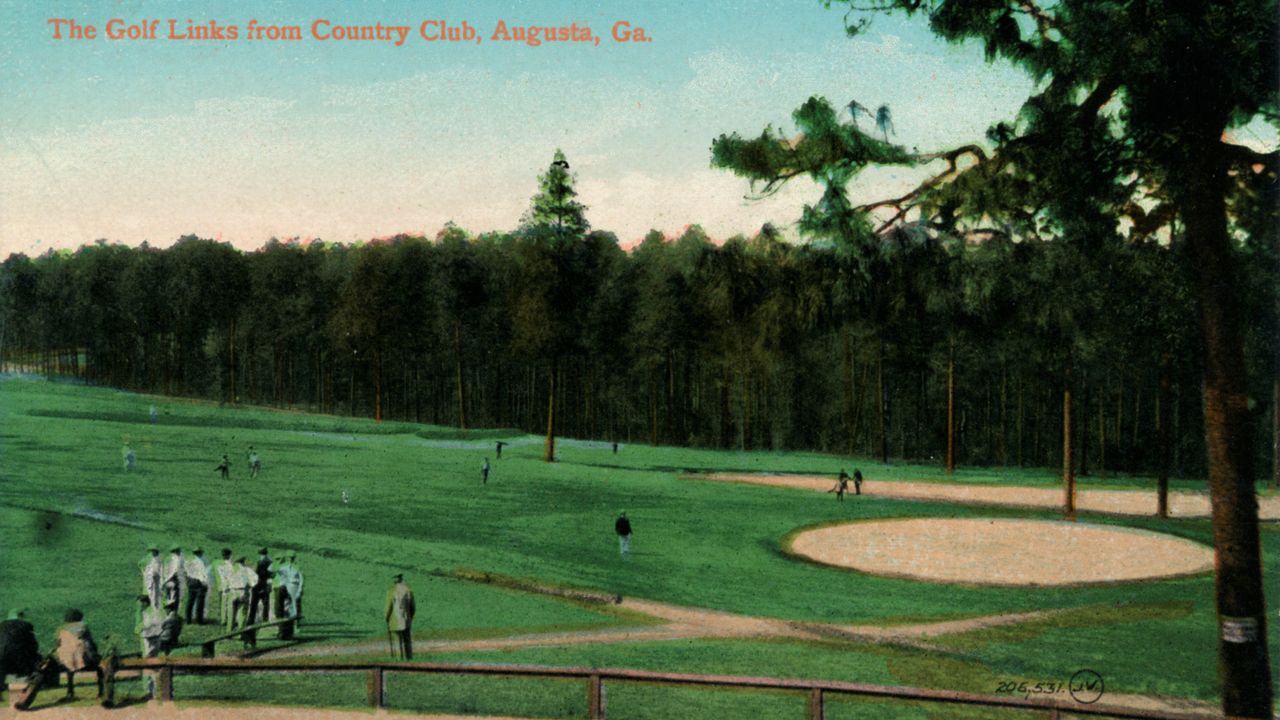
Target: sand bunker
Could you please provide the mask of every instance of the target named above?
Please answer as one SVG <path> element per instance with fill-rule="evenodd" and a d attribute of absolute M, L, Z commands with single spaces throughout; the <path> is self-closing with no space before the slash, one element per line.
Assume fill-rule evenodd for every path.
<path fill-rule="evenodd" d="M 872 574 L 939 582 L 1010 586 L 1055 586 L 1157 579 L 1212 571 L 1214 557 L 1211 548 L 1178 537 L 1137 529 L 1061 521 L 993 519 L 946 519 L 934 518 L 856 522 L 804 531 L 791 538 L 789 551 L 815 561 Z"/>

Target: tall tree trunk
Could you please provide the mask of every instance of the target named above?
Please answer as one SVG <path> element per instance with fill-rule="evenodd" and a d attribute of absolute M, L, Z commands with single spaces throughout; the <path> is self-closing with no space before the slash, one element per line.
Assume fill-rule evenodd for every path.
<path fill-rule="evenodd" d="M 852 344 L 851 334 L 848 323 L 844 323 L 841 329 L 844 409 L 846 436 L 846 455 L 853 455 L 855 438 Z"/>
<path fill-rule="evenodd" d="M 1082 411 L 1081 416 L 1079 445 L 1080 451 L 1080 467 L 1078 475 L 1086 478 L 1089 474 L 1088 462 L 1089 458 L 1089 429 L 1090 386 L 1087 376 L 1087 370 L 1081 372 L 1081 383 L 1083 387 L 1081 395 L 1081 401 Z"/>
<path fill-rule="evenodd" d="M 1001 367 L 1001 378 L 999 400 L 999 420 L 998 451 L 999 463 L 1002 468 L 1008 464 L 1007 451 L 1007 365 L 1002 362 Z"/>
<path fill-rule="evenodd" d="M 236 325 L 234 317 L 229 322 L 228 341 L 229 358 L 228 362 L 229 374 L 229 396 L 228 400 L 233 404 L 237 402 L 236 383 L 236 375 L 235 371 L 236 367 L 235 342 Z"/>
<path fill-rule="evenodd" d="M 457 415 L 458 427 L 463 430 L 467 429 L 466 406 L 466 391 L 464 377 L 462 355 L 460 325 L 460 319 L 455 318 L 454 337 L 455 372 L 457 401 Z"/>
<path fill-rule="evenodd" d="M 1268 718 L 1272 716 L 1272 679 L 1269 664 L 1256 494 L 1241 323 L 1234 291 L 1238 287 L 1227 229 L 1225 201 L 1226 169 L 1220 151 L 1219 132 L 1215 130 L 1187 147 L 1188 160 L 1179 174 L 1182 185 L 1175 196 L 1186 230 L 1186 238 L 1196 272 L 1204 355 L 1204 411 L 1215 555 L 1217 609 L 1219 618 L 1219 675 L 1224 714 L 1230 717 Z"/>
<path fill-rule="evenodd" d="M 1099 458 L 1098 462 L 1099 474 L 1100 478 L 1105 478 L 1107 474 L 1106 451 L 1107 436 L 1106 431 L 1105 404 L 1105 398 L 1100 395 L 1098 401 L 1098 424 L 1099 446 Z M 1086 418 L 1087 416 L 1087 407 L 1086 409 Z"/>
<path fill-rule="evenodd" d="M 381 422 L 383 418 L 382 401 L 382 362 L 381 351 L 375 348 L 374 355 L 374 378 L 375 400 L 375 420 Z"/>
<path fill-rule="evenodd" d="M 1024 388 L 1023 373 L 1019 370 L 1017 381 L 1017 406 L 1015 424 L 1017 463 L 1019 467 L 1024 467 L 1024 431 L 1023 427 L 1024 405 Z"/>
<path fill-rule="evenodd" d="M 947 411 L 946 444 L 946 461 L 945 470 L 948 475 L 954 474 L 955 468 L 955 411 L 956 407 L 955 400 L 955 336 L 949 338 L 947 364 Z"/>
<path fill-rule="evenodd" d="M 1161 352 L 1159 368 L 1159 393 L 1157 397 L 1157 457 L 1158 476 L 1157 499 L 1157 515 L 1162 518 L 1167 518 L 1169 514 L 1168 501 L 1170 438 L 1169 432 L 1170 396 L 1170 374 L 1171 356 L 1169 351 Z"/>
<path fill-rule="evenodd" d="M 878 425 L 879 455 L 882 463 L 888 464 L 888 441 L 886 423 L 886 394 L 883 369 L 884 345 L 882 340 L 878 343 L 877 362 L 877 405 Z"/>
<path fill-rule="evenodd" d="M 1072 350 L 1068 344 L 1064 363 L 1063 382 L 1062 436 L 1063 448 L 1062 454 L 1063 464 L 1062 468 L 1064 491 L 1064 516 L 1070 520 L 1074 520 L 1076 511 L 1076 494 L 1073 455 L 1072 418 L 1072 385 L 1073 381 Z"/>
<path fill-rule="evenodd" d="M 550 364 L 548 376 L 548 403 L 546 423 L 547 430 L 544 446 L 544 462 L 555 462 L 555 433 L 556 429 L 555 422 L 557 383 L 557 358 L 553 358 Z"/>

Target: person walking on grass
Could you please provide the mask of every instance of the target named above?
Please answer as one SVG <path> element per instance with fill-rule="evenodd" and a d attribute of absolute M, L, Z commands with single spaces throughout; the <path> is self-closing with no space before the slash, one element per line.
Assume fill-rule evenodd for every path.
<path fill-rule="evenodd" d="M 846 492 L 847 494 L 850 477 L 842 467 L 839 473 L 836 484 L 828 493 L 835 492 L 839 501 L 843 503 L 843 497 Z"/>
<path fill-rule="evenodd" d="M 507 443 L 503 441 L 499 440 L 495 442 L 495 449 L 496 459 L 501 459 L 502 453 L 502 449 Z"/>
<path fill-rule="evenodd" d="M 229 480 L 229 474 L 230 464 L 228 456 L 224 452 L 220 464 L 215 468 L 220 474 L 220 478 L 223 480 Z"/>
<path fill-rule="evenodd" d="M 250 446 L 248 453 L 248 460 L 250 475 L 250 479 L 256 479 L 261 469 L 261 459 L 259 455 L 256 451 L 253 446 Z"/>
<path fill-rule="evenodd" d="M 487 484 L 487 479 L 489 475 L 490 470 L 490 466 L 489 462 L 486 457 L 481 468 L 482 484 Z"/>
<path fill-rule="evenodd" d="M 859 469 L 855 468 L 855 470 L 853 478 L 856 495 L 861 495 L 861 489 L 863 482 L 863 475 Z"/>
<path fill-rule="evenodd" d="M 416 612 L 416 607 L 413 592 L 404 580 L 402 572 L 393 576 L 394 584 L 388 592 L 385 605 L 385 615 L 393 657 L 398 657 L 405 660 L 412 660 L 412 622 Z"/>
<path fill-rule="evenodd" d="M 629 551 L 632 533 L 632 527 L 625 511 L 622 511 L 615 522 L 615 531 L 619 538 L 620 557 L 625 561 L 629 556 Z"/>
<path fill-rule="evenodd" d="M 127 473 L 136 469 L 136 455 L 130 444 L 127 441 L 122 448 L 122 456 L 124 469 Z"/>

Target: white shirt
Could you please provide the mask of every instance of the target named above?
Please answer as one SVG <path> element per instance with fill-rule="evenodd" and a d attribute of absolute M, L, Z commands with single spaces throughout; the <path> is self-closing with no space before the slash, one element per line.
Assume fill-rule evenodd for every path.
<path fill-rule="evenodd" d="M 235 571 L 235 564 L 230 560 L 225 559 L 218 562 L 215 567 L 215 570 L 218 581 L 218 586 L 220 590 L 229 590 L 232 582 L 231 580 L 232 576 Z"/>
<path fill-rule="evenodd" d="M 207 587 L 210 582 L 210 576 L 209 569 L 204 560 L 195 556 L 193 556 L 185 560 L 185 572 L 189 582 L 192 581 L 199 582 Z"/>

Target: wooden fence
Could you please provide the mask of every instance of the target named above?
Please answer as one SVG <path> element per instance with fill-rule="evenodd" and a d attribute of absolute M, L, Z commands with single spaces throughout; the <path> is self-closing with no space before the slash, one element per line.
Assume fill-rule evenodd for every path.
<path fill-rule="evenodd" d="M 316 662 L 178 658 L 154 658 L 121 660 L 120 670 L 138 670 L 155 674 L 158 698 L 165 703 L 174 700 L 173 681 L 175 674 L 190 675 L 245 673 L 367 673 L 367 701 L 374 708 L 383 708 L 387 673 L 463 675 L 576 679 L 585 680 L 587 712 L 591 720 L 603 720 L 606 716 L 606 684 L 625 683 L 791 691 L 806 698 L 808 720 L 824 720 L 824 704 L 828 696 L 849 696 L 1039 712 L 1055 720 L 1069 716 L 1119 718 L 1127 720 L 1198 720 L 1204 716 L 1112 706 L 1099 703 L 1083 704 L 1068 700 L 1046 697 L 990 696 L 951 691 L 833 681 L 740 676 L 669 673 L 625 669 L 406 662 L 363 663 L 349 664 Z"/>

